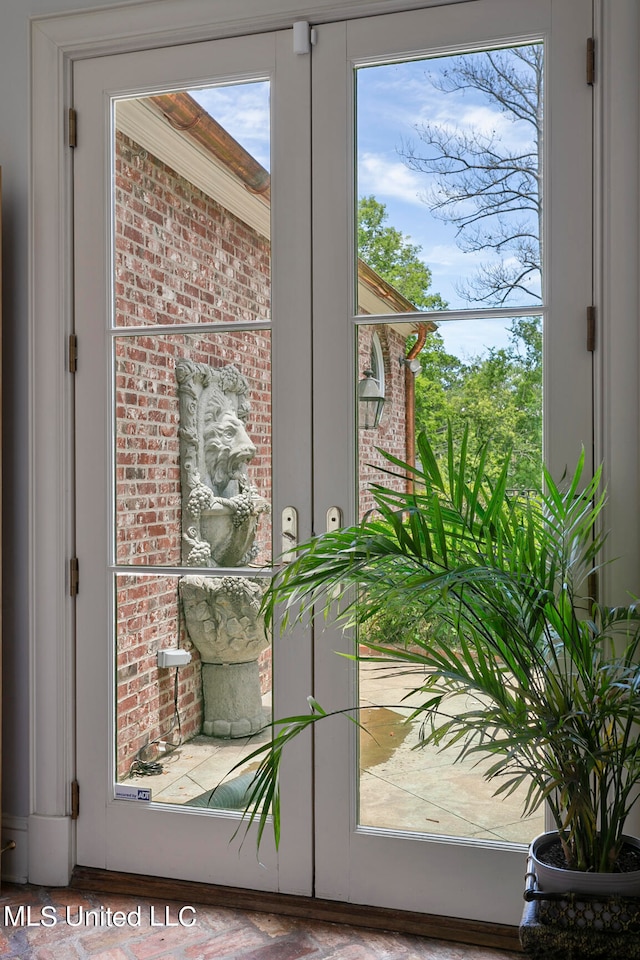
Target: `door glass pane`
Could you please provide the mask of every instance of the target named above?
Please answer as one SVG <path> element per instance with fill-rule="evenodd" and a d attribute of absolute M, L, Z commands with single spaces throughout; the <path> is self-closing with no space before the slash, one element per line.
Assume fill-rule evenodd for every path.
<path fill-rule="evenodd" d="M 146 573 L 115 576 L 116 608 L 116 783 L 128 789 L 149 789 L 153 801 L 219 809 L 239 809 L 254 767 L 240 767 L 212 799 L 211 792 L 238 762 L 268 737 L 271 708 L 271 648 L 257 612 L 265 581 L 258 578 L 151 575 Z M 163 659 L 166 651 L 170 657 L 183 656 L 179 664 Z"/>
<path fill-rule="evenodd" d="M 488 470 L 498 476 L 507 450 L 513 446 L 511 488 L 520 496 L 540 481 L 542 458 L 542 328 L 539 316 L 441 322 L 358 324 L 359 378 L 378 363 L 376 379 L 385 398 L 378 426 L 365 428 L 362 415 L 358 431 L 359 516 L 375 507 L 370 484 L 379 483 L 401 491 L 407 489 L 406 477 L 385 459 L 383 451 L 418 466 L 413 437 L 423 431 L 437 452 L 444 453 L 448 421 L 458 436 L 465 425 L 470 427 L 470 449 L 493 437 Z M 389 666 L 364 663 L 359 664 L 359 700 L 367 732 L 360 733 L 359 822 L 367 826 L 470 838 L 524 842 L 544 828 L 542 810 L 523 822 L 521 815 L 526 787 L 504 800 L 492 798 L 496 785 L 484 782 L 481 771 L 490 765 L 473 757 L 454 764 L 456 749 L 441 751 L 435 746 L 414 749 L 420 740 L 420 719 L 406 722 L 412 707 L 420 703 L 419 693 L 406 696 L 421 684 L 424 673 L 419 663 L 410 666 L 389 662 Z M 371 643 L 419 652 L 439 625 L 414 603 L 395 607 L 391 605 L 358 629 L 360 644 Z"/>
<path fill-rule="evenodd" d="M 113 227 L 113 419 L 115 704 L 115 796 L 127 798 L 132 790 L 147 790 L 154 801 L 221 809 L 240 809 L 252 772 L 240 768 L 230 784 L 211 794 L 233 765 L 266 738 L 271 715 L 271 647 L 259 609 L 266 580 L 257 571 L 272 561 L 271 326 L 269 83 L 260 81 L 118 101 L 115 105 Z"/>
<path fill-rule="evenodd" d="M 222 567 L 261 565 L 271 560 L 271 342 L 269 330 L 243 331 L 229 330 L 223 333 L 175 334 L 151 332 L 145 335 L 115 337 L 115 386 L 116 556 L 118 564 L 211 566 Z"/>
<path fill-rule="evenodd" d="M 542 239 L 543 43 L 533 43 L 521 46 L 363 66 L 356 70 L 357 132 L 357 253 L 368 269 L 364 280 L 360 269 L 356 312 L 387 313 L 394 295 L 405 297 L 404 310 L 459 309 L 474 305 L 534 308 L 542 299 Z M 378 275 L 378 307 L 371 309 L 371 290 Z"/>
<path fill-rule="evenodd" d="M 457 435 L 468 425 L 472 446 L 491 439 L 490 471 L 499 472 L 507 449 L 513 445 L 511 486 L 521 494 L 540 481 L 542 456 L 543 225 L 542 204 L 543 87 L 543 43 L 362 65 L 355 70 L 358 274 L 356 313 L 389 316 L 389 323 L 358 324 L 358 395 L 380 393 L 382 406 L 378 422 L 370 414 L 374 404 L 358 401 L 359 515 L 374 507 L 370 484 L 381 483 L 403 491 L 407 479 L 390 475 L 383 451 L 415 464 L 415 436 L 423 430 L 438 454 L 445 451 L 448 421 Z M 543 829 L 542 812 L 534 815 L 535 824 L 521 822 L 524 790 L 499 803 L 471 760 L 453 765 L 454 752 L 429 747 L 410 753 L 420 737 L 420 721 L 405 722 L 417 698 L 402 699 L 421 682 L 419 666 L 411 674 L 360 664 L 360 704 L 373 736 L 361 735 L 359 821 L 362 825 L 461 837 L 528 842 L 533 827 Z M 421 646 L 438 627 L 413 608 L 390 608 L 359 629 L 359 642 Z M 392 313 L 448 311 L 470 318 L 413 323 L 391 322 Z"/>
<path fill-rule="evenodd" d="M 115 326 L 188 323 L 243 322 L 270 319 L 270 254 L 269 83 L 265 81 L 118 101 L 115 106 L 114 190 Z"/>

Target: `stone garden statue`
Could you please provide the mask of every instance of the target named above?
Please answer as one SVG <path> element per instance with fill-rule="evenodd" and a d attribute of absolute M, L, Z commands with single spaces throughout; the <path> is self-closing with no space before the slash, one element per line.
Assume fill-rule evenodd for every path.
<path fill-rule="evenodd" d="M 247 565 L 257 556 L 255 541 L 259 516 L 269 508 L 247 477 L 247 465 L 257 452 L 245 428 L 249 410 L 247 379 L 232 365 L 216 368 L 189 360 L 181 360 L 176 364 L 180 417 L 180 461 L 183 541 L 183 563 L 190 566 L 234 567 Z M 259 579 L 228 575 L 219 577 L 191 576 L 181 578 L 179 587 L 188 635 L 203 660 L 204 734 L 235 738 L 255 732 L 265 725 L 260 692 L 258 657 L 268 644 L 259 610 L 263 590 Z"/>
<path fill-rule="evenodd" d="M 187 360 L 180 360 L 176 366 L 180 413 L 180 462 L 182 498 L 183 562 L 195 566 L 209 565 L 233 567 L 247 564 L 256 556 L 255 540 L 258 517 L 269 507 L 247 480 L 247 464 L 257 452 L 247 433 L 245 426 L 249 411 L 247 379 L 233 366 L 217 368 Z"/>

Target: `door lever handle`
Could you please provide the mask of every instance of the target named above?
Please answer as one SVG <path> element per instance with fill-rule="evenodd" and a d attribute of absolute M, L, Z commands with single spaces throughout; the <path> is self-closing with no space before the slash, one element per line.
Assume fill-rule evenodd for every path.
<path fill-rule="evenodd" d="M 336 506 L 328 508 L 326 515 L 326 529 L 327 533 L 337 530 L 342 524 L 342 512 L 340 508 Z M 330 592 L 331 599 L 336 601 L 339 597 L 341 592 L 341 588 L 340 584 L 336 584 Z"/>
<path fill-rule="evenodd" d="M 287 506 L 282 512 L 281 537 L 281 554 L 280 561 L 283 563 L 288 563 L 295 559 L 295 548 L 298 543 L 298 517 L 297 510 L 291 506 Z"/>

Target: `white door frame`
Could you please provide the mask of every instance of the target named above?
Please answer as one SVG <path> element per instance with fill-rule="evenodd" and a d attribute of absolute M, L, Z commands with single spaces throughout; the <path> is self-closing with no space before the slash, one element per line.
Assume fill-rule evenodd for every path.
<path fill-rule="evenodd" d="M 71 69 L 75 59 L 286 27 L 301 19 L 318 23 L 430 6 L 427 0 L 217 0 L 213 14 L 211 0 L 185 0 L 169 6 L 164 0 L 32 20 L 31 59 L 29 394 L 29 606 L 31 803 L 28 874 L 31 883 L 66 885 L 75 859 L 70 785 L 74 774 L 74 603 L 68 591 L 68 563 L 74 543 L 73 472 L 73 378 L 67 373 L 67 338 L 72 329 L 72 150 L 68 148 L 64 117 L 71 100 Z M 596 461 L 605 457 L 610 500 L 606 522 L 612 530 L 608 553 L 623 558 L 606 576 L 604 595 L 614 603 L 640 582 L 638 491 L 639 487 L 638 374 L 639 175 L 638 50 L 640 15 L 636 0 L 617 0 L 614 5 L 597 0 L 594 33 L 598 53 L 597 80 L 596 232 L 597 236 L 594 301 L 601 319 L 596 352 Z"/>

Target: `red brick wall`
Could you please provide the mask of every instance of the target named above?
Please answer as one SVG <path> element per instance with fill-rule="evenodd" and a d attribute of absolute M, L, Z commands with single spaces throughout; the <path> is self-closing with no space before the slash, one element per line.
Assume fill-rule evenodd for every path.
<path fill-rule="evenodd" d="M 118 325 L 165 324 L 268 319 L 270 315 L 270 247 L 269 242 L 127 138 L 118 133 L 115 183 L 117 207 L 116 216 L 116 321 Z"/>
<path fill-rule="evenodd" d="M 159 736 L 177 743 L 178 731 L 174 719 L 175 668 L 157 668 L 157 653 L 158 649 L 176 647 L 178 626 L 177 577 L 150 577 L 138 575 L 118 577 L 117 602 L 118 607 L 117 638 L 117 771 L 120 779 L 126 776 L 139 750 Z M 193 650 L 194 663 L 179 668 L 178 702 L 183 739 L 187 739 L 200 731 L 202 720 L 201 684 L 197 651 Z M 147 755 L 142 754 L 142 759 L 156 759 L 156 751 L 152 747 Z"/>
<path fill-rule="evenodd" d="M 248 466 L 248 477 L 267 501 L 271 500 L 271 469 L 270 424 L 271 420 L 270 347 L 269 331 L 247 333 L 242 331 L 203 335 L 150 331 L 149 335 L 117 338 L 115 349 L 116 390 L 116 474 L 117 490 L 116 513 L 117 559 L 119 563 L 177 565 L 181 564 L 181 499 L 179 457 L 179 413 L 175 367 L 177 361 L 184 357 L 219 367 L 235 362 L 248 379 L 251 410 L 246 428 L 258 452 Z M 257 542 L 262 546 L 256 563 L 267 562 L 270 556 L 270 518 L 267 514 L 260 519 Z"/>
<path fill-rule="evenodd" d="M 399 333 L 389 325 L 363 325 L 358 327 L 358 378 L 362 378 L 363 372 L 370 367 L 371 343 L 374 331 L 378 337 L 384 362 L 385 402 L 380 423 L 376 429 L 358 430 L 359 476 L 359 505 L 360 517 L 375 504 L 370 491 L 370 483 L 381 483 L 403 489 L 404 483 L 391 477 L 380 468 L 394 469 L 376 449 L 381 448 L 399 458 L 405 459 L 405 373 L 398 360 L 406 354 L 406 336 Z"/>

